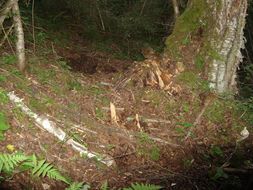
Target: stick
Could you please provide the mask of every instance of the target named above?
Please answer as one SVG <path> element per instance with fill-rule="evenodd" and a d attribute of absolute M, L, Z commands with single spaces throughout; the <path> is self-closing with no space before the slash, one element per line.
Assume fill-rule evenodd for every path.
<path fill-rule="evenodd" d="M 171 121 L 160 119 L 152 119 L 141 117 L 139 117 L 139 118 L 141 122 L 150 123 L 161 123 L 170 124 L 171 122 Z M 127 117 L 127 119 L 126 119 L 128 122 L 136 120 L 135 119 L 135 117 Z"/>
<path fill-rule="evenodd" d="M 32 3 L 32 29 L 33 43 L 33 50 L 35 54 L 36 49 L 36 45 L 35 34 L 35 29 L 34 24 L 35 26 L 34 22 L 35 24 L 34 19 L 34 9 L 35 1 L 33 0 Z"/>
<path fill-rule="evenodd" d="M 208 98 L 205 103 L 203 107 L 195 120 L 195 123 L 194 121 L 193 126 L 196 126 L 200 123 L 201 119 L 207 108 L 211 102 L 212 98 Z M 192 130 L 189 130 L 184 140 L 188 139 L 190 137 Z"/>
<path fill-rule="evenodd" d="M 1 28 L 2 26 L 2 30 L 4 34 L 4 36 L 5 36 L 10 47 L 13 54 L 14 55 L 15 55 L 15 51 L 14 51 L 10 41 L 8 37 L 8 34 L 6 33 L 4 28 L 2 24 Z"/>
<path fill-rule="evenodd" d="M 10 43 L 8 37 L 12 30 L 14 26 L 13 24 L 8 30 L 6 33 L 4 29 L 2 25 L 2 27 L 3 33 L 4 31 L 4 36 L 2 40 L 1 39 L 0 48 L 4 43 L 6 39 L 7 39 L 10 46 Z M 11 47 L 12 51 L 14 52 L 13 48 L 12 50 L 12 45 Z"/>

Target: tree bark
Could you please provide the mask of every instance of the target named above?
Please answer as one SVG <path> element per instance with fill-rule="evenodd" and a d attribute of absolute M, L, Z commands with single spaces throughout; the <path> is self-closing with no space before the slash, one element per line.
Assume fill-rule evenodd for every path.
<path fill-rule="evenodd" d="M 175 19 L 179 16 L 180 12 L 179 14 L 179 8 L 177 0 L 172 0 L 173 7 L 174 11 L 174 15 Z"/>
<path fill-rule="evenodd" d="M 0 27 L 2 25 L 7 15 L 12 8 L 14 3 L 15 3 L 16 0 L 8 0 L 4 6 L 1 10 L 0 15 Z"/>
<path fill-rule="evenodd" d="M 241 48 L 244 48 L 244 41 L 243 30 L 245 25 L 245 21 L 247 6 L 247 0 L 221 0 L 217 1 L 211 0 L 191 0 L 188 4 L 188 6 L 184 13 L 176 20 L 175 26 L 172 35 L 167 38 L 166 43 L 167 48 L 166 49 L 165 54 L 169 53 L 175 55 L 182 54 L 182 49 L 185 39 L 197 39 L 195 43 L 203 43 L 197 47 L 195 46 L 188 46 L 192 48 L 196 47 L 195 56 L 201 55 L 206 63 L 205 67 L 207 71 L 207 77 L 209 81 L 210 87 L 219 93 L 230 92 L 236 92 L 236 71 L 239 63 L 242 59 Z M 194 38 L 194 36 L 198 36 L 198 38 Z"/>
<path fill-rule="evenodd" d="M 18 2 L 18 0 L 15 0 L 13 5 L 12 9 L 14 16 L 13 16 L 15 31 L 17 37 L 16 46 L 16 50 L 18 61 L 18 66 L 20 71 L 23 72 L 25 71 L 26 65 L 25 50 L 24 39 L 24 35 L 22 23 Z"/>

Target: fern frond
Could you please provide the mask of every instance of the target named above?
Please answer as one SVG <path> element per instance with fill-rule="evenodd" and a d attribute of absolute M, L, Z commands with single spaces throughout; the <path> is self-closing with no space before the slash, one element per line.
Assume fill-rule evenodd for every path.
<path fill-rule="evenodd" d="M 36 175 L 36 173 L 40 170 L 43 165 L 44 163 L 45 165 L 46 160 L 41 160 L 37 162 L 37 164 L 36 162 L 32 171 L 32 175 Z M 37 175 L 38 177 L 41 175 Z"/>
<path fill-rule="evenodd" d="M 73 183 L 67 188 L 64 190 L 87 190 L 91 187 L 90 186 L 86 184 L 85 186 L 83 183 L 84 182 L 78 183 L 79 182 L 75 182 Z"/>
<path fill-rule="evenodd" d="M 68 184 L 71 183 L 63 176 L 62 176 L 58 170 L 54 168 L 55 167 L 51 164 L 46 162 L 46 160 L 42 160 L 38 161 L 34 158 L 32 159 L 34 166 L 32 170 L 32 175 L 34 175 L 40 177 L 45 177 L 47 176 L 48 178 L 62 181 Z"/>
<path fill-rule="evenodd" d="M 135 184 L 131 184 L 131 187 L 127 188 L 123 188 L 123 190 L 160 190 L 161 188 L 162 187 L 150 184 L 141 184 L 137 183 Z"/>
<path fill-rule="evenodd" d="M 54 168 L 50 169 L 47 173 L 47 176 L 52 179 L 59 180 L 64 182 L 68 184 L 70 184 L 69 180 L 68 180 L 63 176 L 62 176 L 58 170 Z"/>
<path fill-rule="evenodd" d="M 4 170 L 8 172 L 12 171 L 19 164 L 24 161 L 28 159 L 28 157 L 22 154 L 0 154 L 0 173 L 3 169 Z"/>

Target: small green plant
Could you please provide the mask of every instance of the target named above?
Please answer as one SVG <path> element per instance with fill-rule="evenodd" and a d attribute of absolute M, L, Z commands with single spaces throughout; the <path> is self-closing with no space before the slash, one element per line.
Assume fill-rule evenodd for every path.
<path fill-rule="evenodd" d="M 71 68 L 67 63 L 67 62 L 63 60 L 60 60 L 56 62 L 61 66 L 61 68 L 68 70 L 71 70 Z"/>
<path fill-rule="evenodd" d="M 183 45 L 189 45 L 191 42 L 191 38 L 190 40 L 189 35 L 188 35 L 183 39 L 182 44 Z"/>
<path fill-rule="evenodd" d="M 0 104 L 6 104 L 8 101 L 8 97 L 5 91 L 0 88 Z"/>
<path fill-rule="evenodd" d="M 105 118 L 105 114 L 104 114 L 103 110 L 97 107 L 95 109 L 95 114 L 98 119 L 104 119 Z"/>
<path fill-rule="evenodd" d="M 189 169 L 191 167 L 194 160 L 192 159 L 183 159 L 183 163 L 184 167 Z"/>
<path fill-rule="evenodd" d="M 131 186 L 127 188 L 123 188 L 123 190 L 160 190 L 162 187 L 155 185 L 148 184 L 144 184 L 134 183 L 136 184 L 131 184 Z"/>
<path fill-rule="evenodd" d="M 29 156 L 24 155 L 23 153 L 19 153 L 11 154 L 0 153 L 0 173 L 5 173 L 11 175 L 15 170 L 15 173 L 18 169 L 20 172 L 29 171 L 31 171 L 30 172 L 32 176 L 43 177 L 41 178 L 47 177 L 50 179 L 58 180 L 63 182 L 69 185 L 70 186 L 66 189 L 69 190 L 85 190 L 89 189 L 89 186 L 82 183 L 73 182 L 65 177 L 50 163 L 46 162 L 46 159 L 40 160 L 39 161 L 35 155 Z"/>
<path fill-rule="evenodd" d="M 104 94 L 105 92 L 103 89 L 98 86 L 94 86 L 96 85 L 93 86 L 87 90 L 93 95 L 98 96 Z"/>
<path fill-rule="evenodd" d="M 82 85 L 77 81 L 76 80 L 72 80 L 67 83 L 68 87 L 69 90 L 73 90 L 80 91 L 82 89 Z"/>
<path fill-rule="evenodd" d="M 251 125 L 253 125 L 253 113 L 252 115 L 253 111 L 253 97 L 250 98 L 246 101 L 241 102 L 243 101 L 237 103 L 237 107 L 241 113 L 244 113 L 241 116 L 241 118 L 245 120 L 245 121 Z"/>
<path fill-rule="evenodd" d="M 143 132 L 142 132 L 138 134 L 138 147 L 137 151 L 139 155 L 148 156 L 151 160 L 156 161 L 160 159 L 160 149 L 158 147 L 149 136 L 149 135 Z"/>
<path fill-rule="evenodd" d="M 200 78 L 196 73 L 192 72 L 189 72 L 187 71 L 182 73 L 177 76 L 177 80 L 184 85 L 185 85 L 189 88 L 194 91 L 195 90 L 199 90 L 205 92 L 210 90 L 209 86 L 209 82 Z"/>
<path fill-rule="evenodd" d="M 43 160 L 37 161 L 37 159 L 34 155 L 32 158 L 32 175 L 39 177 L 45 177 L 47 176 L 48 178 L 62 181 L 68 184 L 70 183 L 66 178 L 62 176 L 58 170 L 54 168 L 55 167 L 51 164 L 46 162 L 46 160 Z"/>
<path fill-rule="evenodd" d="M 36 37 L 36 41 L 39 43 L 41 43 L 45 41 L 48 37 L 48 35 L 44 32 L 41 31 L 37 33 Z"/>
<path fill-rule="evenodd" d="M 177 133 L 181 135 L 185 135 L 186 131 L 191 128 L 195 126 L 191 123 L 185 122 L 179 122 L 175 124 L 178 126 L 175 128 L 175 129 Z"/>
<path fill-rule="evenodd" d="M 156 146 L 152 146 L 152 147 L 150 151 L 150 158 L 154 161 L 158 161 L 160 158 L 160 149 Z"/>
<path fill-rule="evenodd" d="M 204 68 L 205 64 L 204 58 L 202 56 L 198 55 L 199 56 L 196 56 L 194 61 L 196 68 L 196 69 L 201 70 Z"/>
<path fill-rule="evenodd" d="M 213 145 L 210 150 L 210 154 L 214 157 L 223 157 L 223 152 L 219 146 Z"/>
<path fill-rule="evenodd" d="M 6 117 L 4 113 L 2 112 L 0 112 L 0 141 L 3 140 L 4 140 L 4 132 L 9 129 L 9 126 L 7 122 L 6 121 Z"/>
<path fill-rule="evenodd" d="M 102 185 L 100 189 L 103 190 L 109 190 L 107 179 Z"/>
<path fill-rule="evenodd" d="M 217 180 L 221 178 L 223 178 L 227 179 L 228 177 L 228 176 L 223 170 L 221 167 L 217 167 L 216 170 L 215 175 L 210 179 L 215 180 Z"/>
<path fill-rule="evenodd" d="M 8 65 L 15 64 L 17 60 L 16 56 L 12 55 L 4 55 L 6 56 L 2 56 L 2 61 L 3 63 Z"/>
<path fill-rule="evenodd" d="M 18 70 L 17 69 L 13 69 L 11 72 L 11 74 L 12 74 L 20 78 L 23 78 L 24 77 L 22 73 Z"/>
<path fill-rule="evenodd" d="M 1 152 L 0 157 L 0 173 L 4 172 L 7 173 L 11 173 L 15 168 L 16 167 L 22 162 L 28 159 L 27 156 L 26 156 L 22 154 L 2 154 Z"/>
<path fill-rule="evenodd" d="M 224 119 L 225 115 L 229 108 L 232 104 L 231 102 L 231 105 L 226 105 L 225 102 L 219 100 L 215 100 L 215 102 L 214 100 L 210 106 L 209 106 L 204 114 L 210 121 L 216 123 L 220 123 L 224 121 Z"/>
<path fill-rule="evenodd" d="M 0 82 L 5 82 L 7 79 L 5 76 L 1 75 L 0 76 Z"/>

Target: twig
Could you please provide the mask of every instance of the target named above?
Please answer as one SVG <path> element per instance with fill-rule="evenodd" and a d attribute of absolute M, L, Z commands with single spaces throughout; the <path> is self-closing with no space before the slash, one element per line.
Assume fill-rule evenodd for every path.
<path fill-rule="evenodd" d="M 223 168 L 224 172 L 230 173 L 243 174 L 252 174 L 253 173 L 253 169 L 247 169 L 233 168 Z"/>
<path fill-rule="evenodd" d="M 205 112 L 207 108 L 210 104 L 212 99 L 210 98 L 208 98 L 205 102 L 203 107 L 200 112 L 196 118 L 194 124 L 193 122 L 193 126 L 197 126 L 200 122 L 202 118 L 202 117 Z M 192 130 L 189 130 L 184 140 L 188 139 L 190 136 L 192 132 Z"/>
<path fill-rule="evenodd" d="M 142 6 L 142 8 L 140 12 L 140 17 L 142 15 L 146 5 L 147 0 L 145 0 Z"/>
<path fill-rule="evenodd" d="M 103 32 L 104 30 L 105 32 L 105 27 L 103 19 L 100 11 L 98 3 L 96 1 L 96 6 L 98 11 L 101 24 Z"/>
<path fill-rule="evenodd" d="M 102 107 L 102 109 L 106 111 L 110 111 L 110 108 L 108 107 Z M 124 111 L 126 109 L 122 108 L 114 108 L 118 111 Z"/>
<path fill-rule="evenodd" d="M 36 49 L 36 45 L 35 34 L 35 26 L 34 28 L 35 23 L 34 14 L 34 10 L 35 0 L 33 0 L 32 3 L 32 29 L 33 43 L 33 50 L 35 54 Z"/>
<path fill-rule="evenodd" d="M 117 159 L 122 158 L 136 153 L 136 151 L 133 151 L 133 152 L 122 154 L 124 155 L 117 156 L 115 156 L 112 158 Z"/>
<path fill-rule="evenodd" d="M 10 28 L 9 28 L 7 32 L 5 32 L 5 31 L 2 26 L 2 29 L 4 33 L 4 36 L 2 40 L 1 39 L 0 47 L 3 45 L 6 39 L 8 40 L 8 36 L 11 32 L 14 26 L 13 23 Z M 9 41 L 8 42 L 10 45 Z M 13 52 L 14 52 L 14 51 L 13 50 Z"/>
<path fill-rule="evenodd" d="M 8 37 L 8 34 L 6 33 L 4 28 L 2 24 L 1 26 L 2 30 L 7 41 L 10 47 L 13 54 L 13 55 L 17 55 L 16 54 L 14 50 Z M 13 26 L 14 26 L 14 25 L 13 24 Z"/>
<path fill-rule="evenodd" d="M 172 121 L 160 119 L 153 119 L 141 117 L 139 117 L 139 118 L 141 122 L 150 123 L 161 123 L 170 124 L 171 122 Z M 130 121 L 134 121 L 135 119 L 135 117 L 127 117 L 126 121 L 127 119 L 128 123 Z"/>

